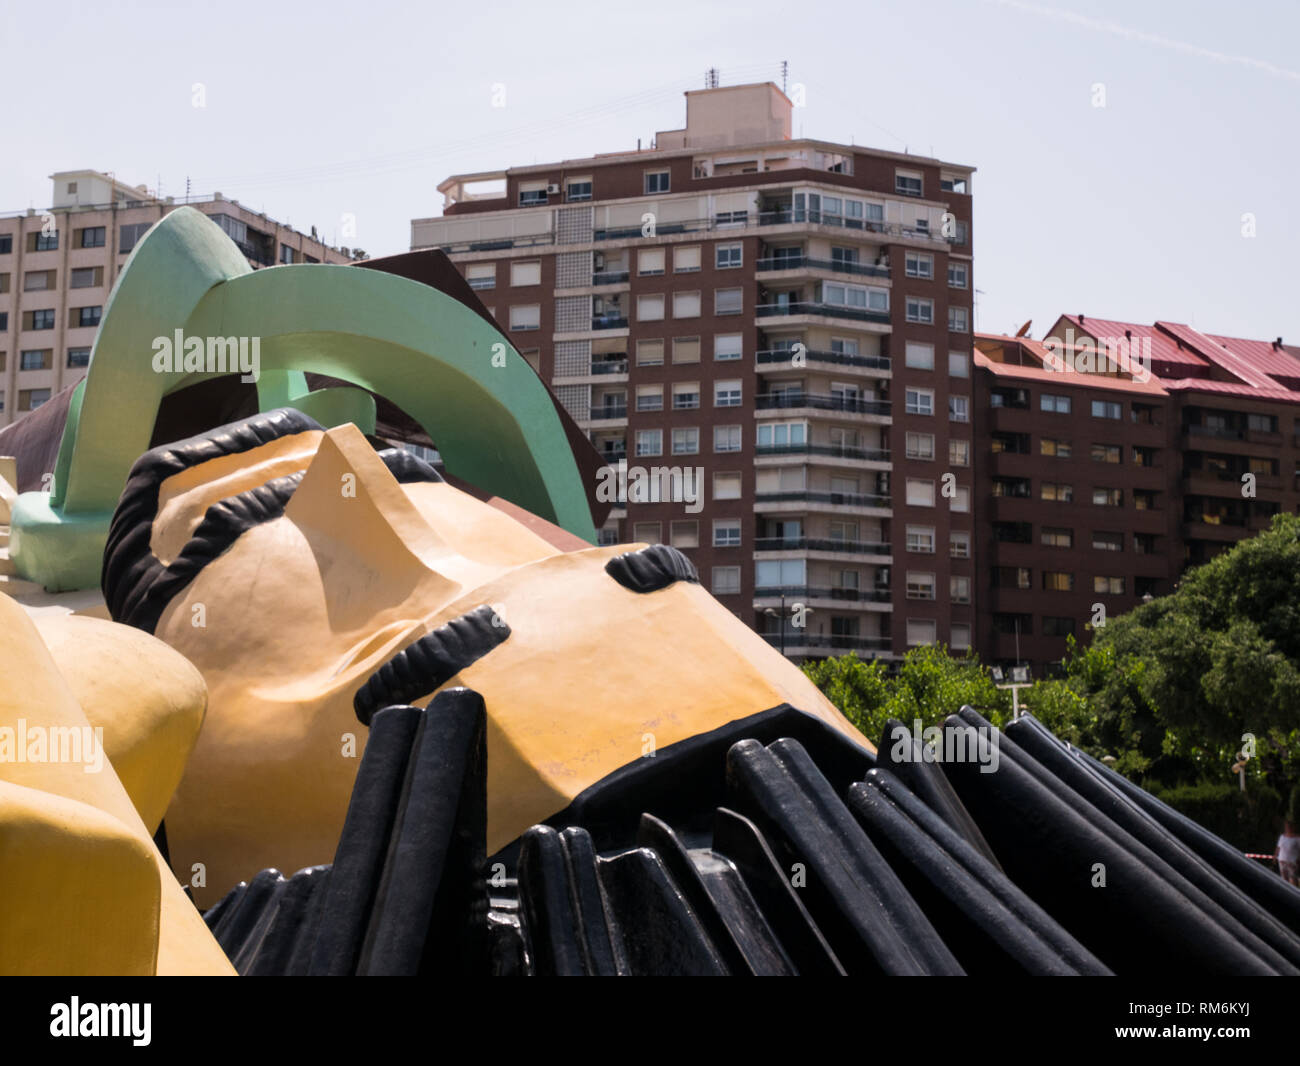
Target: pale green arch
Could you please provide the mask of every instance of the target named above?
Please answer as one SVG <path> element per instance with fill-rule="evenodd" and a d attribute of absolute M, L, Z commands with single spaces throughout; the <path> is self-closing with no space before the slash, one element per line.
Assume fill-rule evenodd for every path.
<path fill-rule="evenodd" d="M 108 524 L 133 462 L 147 449 L 159 404 L 166 394 L 219 374 L 155 371 L 155 338 L 186 336 L 258 338 L 260 356 L 259 402 L 263 409 L 290 404 L 332 418 L 365 419 L 364 394 L 351 390 L 306 391 L 303 370 L 327 374 L 392 398 L 435 439 L 449 471 L 594 543 L 595 532 L 580 472 L 552 398 L 534 372 L 498 330 L 464 304 L 429 286 L 381 271 L 326 264 L 284 266 L 253 272 L 235 244 L 199 211 L 182 207 L 157 223 L 137 246 L 109 300 L 86 380 L 70 406 L 51 492 L 20 495 L 11 522 L 11 551 L 19 574 L 55 589 L 97 585 Z"/>

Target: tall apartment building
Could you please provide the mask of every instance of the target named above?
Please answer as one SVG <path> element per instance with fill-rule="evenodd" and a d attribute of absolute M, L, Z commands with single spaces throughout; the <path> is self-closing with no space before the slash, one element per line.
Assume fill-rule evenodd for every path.
<path fill-rule="evenodd" d="M 180 205 L 172 197 L 158 198 L 142 186 L 127 186 L 109 175 L 90 170 L 54 173 L 52 205 L 46 212 L 28 211 L 0 217 L 0 426 L 11 423 L 85 376 L 105 303 L 130 251 L 152 224 Z M 217 194 L 213 198 L 188 204 L 210 216 L 239 246 L 254 268 L 287 263 L 350 263 L 351 256 Z"/>
<path fill-rule="evenodd" d="M 1184 568 L 1202 563 L 1267 526 L 1275 513 L 1300 511 L 1300 349 L 1273 342 L 1209 335 L 1182 324 L 1159 321 L 1150 326 L 1067 314 L 1054 324 L 1043 341 L 979 334 L 975 338 L 976 551 L 982 583 L 978 649 L 985 662 L 1029 664 L 1040 672 L 1061 659 L 1069 633 L 1086 642 L 1087 628 L 1172 590 Z"/>
<path fill-rule="evenodd" d="M 653 148 L 446 178 L 442 217 L 412 220 L 412 249 L 446 250 L 511 338 L 612 463 L 703 469 L 702 506 L 696 511 L 665 495 L 616 507 L 601 539 L 672 543 L 693 559 L 707 588 L 795 658 L 857 650 L 864 656 L 898 656 L 910 645 L 940 640 L 959 648 L 973 644 L 977 593 L 972 506 L 972 168 L 899 153 L 791 137 L 792 103 L 773 83 L 688 92 L 686 127 L 657 134 Z"/>

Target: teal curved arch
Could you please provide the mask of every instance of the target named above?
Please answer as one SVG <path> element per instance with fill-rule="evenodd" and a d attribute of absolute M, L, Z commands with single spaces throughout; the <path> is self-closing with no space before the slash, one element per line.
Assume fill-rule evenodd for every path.
<path fill-rule="evenodd" d="M 241 339 L 258 352 L 259 400 L 262 407 L 292 405 L 366 416 L 344 389 L 307 393 L 302 371 L 321 372 L 394 399 L 436 440 L 449 471 L 594 543 L 595 531 L 578 466 L 549 392 L 503 334 L 471 309 L 436 289 L 393 274 L 325 264 L 284 266 L 253 272 L 235 244 L 199 211 L 183 207 L 160 220 L 136 247 L 109 301 L 86 380 L 70 409 L 50 494 L 26 493 L 16 502 L 11 527 L 11 553 L 20 574 L 54 589 L 97 585 L 107 526 L 133 461 L 147 449 L 159 404 L 165 395 L 223 372 L 160 366 L 158 339 L 195 338 Z"/>

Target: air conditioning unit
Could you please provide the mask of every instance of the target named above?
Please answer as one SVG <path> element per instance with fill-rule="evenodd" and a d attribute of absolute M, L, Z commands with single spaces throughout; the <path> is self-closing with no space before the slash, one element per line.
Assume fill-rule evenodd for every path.
<path fill-rule="evenodd" d="M 556 184 L 549 184 L 547 187 L 547 193 L 550 195 L 558 195 L 560 192 L 560 185 Z"/>

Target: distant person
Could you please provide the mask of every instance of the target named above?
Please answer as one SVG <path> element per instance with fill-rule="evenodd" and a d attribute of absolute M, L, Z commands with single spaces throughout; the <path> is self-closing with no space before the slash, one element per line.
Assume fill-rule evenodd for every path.
<path fill-rule="evenodd" d="M 1292 885 L 1300 885 L 1300 836 L 1292 822 L 1286 821 L 1282 835 L 1277 840 L 1276 857 L 1281 877 Z"/>

